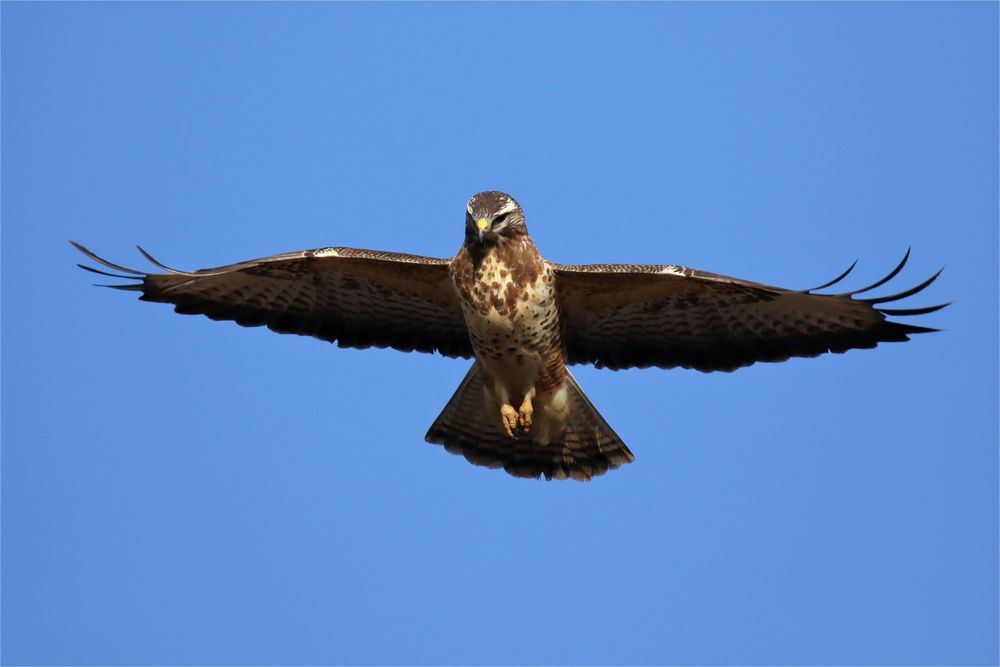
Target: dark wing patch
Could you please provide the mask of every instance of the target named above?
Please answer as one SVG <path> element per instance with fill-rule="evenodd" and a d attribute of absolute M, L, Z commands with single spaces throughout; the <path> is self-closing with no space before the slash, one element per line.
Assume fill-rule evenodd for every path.
<path fill-rule="evenodd" d="M 168 273 L 150 273 L 119 266 L 101 258 L 77 243 L 72 244 L 91 259 L 126 275 L 116 275 L 81 265 L 86 270 L 118 278 L 138 280 L 136 284 L 106 286 L 143 293 L 140 300 L 175 304 L 175 311 L 184 314 L 202 314 L 216 320 L 230 320 L 244 326 L 266 326 L 273 331 L 316 337 L 346 347 L 389 347 L 404 351 L 439 352 L 445 356 L 470 358 L 473 354 L 462 312 L 448 275 L 448 261 L 405 254 L 349 248 L 327 248 L 289 253 L 193 272 L 178 271 L 160 263 L 140 248 L 147 259 Z"/>
<path fill-rule="evenodd" d="M 928 286 L 939 274 L 909 290 L 882 298 L 856 299 L 851 296 L 879 287 L 900 272 L 910 252 L 887 277 L 863 289 L 836 295 L 813 294 L 813 290 L 793 291 L 672 265 L 608 265 L 556 266 L 558 296 L 569 363 L 589 363 L 613 369 L 656 366 L 663 368 L 681 367 L 707 371 L 730 371 L 761 361 L 777 362 L 793 357 L 812 357 L 827 352 L 841 353 L 854 348 L 873 348 L 880 342 L 909 340 L 908 335 L 936 330 L 886 320 L 886 316 L 924 315 L 949 304 L 919 308 L 891 309 L 879 305 L 914 295 Z M 830 287 L 848 274 L 854 265 L 840 276 L 816 289 Z"/>

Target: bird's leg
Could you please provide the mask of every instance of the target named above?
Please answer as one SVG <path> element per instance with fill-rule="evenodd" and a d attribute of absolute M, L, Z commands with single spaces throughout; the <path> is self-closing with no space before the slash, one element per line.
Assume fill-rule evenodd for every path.
<path fill-rule="evenodd" d="M 509 437 L 514 437 L 518 426 L 518 413 L 509 403 L 504 403 L 501 407 L 501 420 L 504 430 Z"/>
<path fill-rule="evenodd" d="M 533 413 L 532 398 L 534 394 L 534 389 L 526 393 L 519 409 L 518 418 L 518 422 L 525 433 L 529 432 L 532 422 Z"/>
<path fill-rule="evenodd" d="M 518 427 L 518 413 L 511 404 L 511 399 L 507 387 L 501 382 L 485 373 L 486 377 L 486 390 L 488 403 L 492 403 L 493 406 L 499 404 L 500 408 L 501 426 L 508 437 L 515 437 Z"/>

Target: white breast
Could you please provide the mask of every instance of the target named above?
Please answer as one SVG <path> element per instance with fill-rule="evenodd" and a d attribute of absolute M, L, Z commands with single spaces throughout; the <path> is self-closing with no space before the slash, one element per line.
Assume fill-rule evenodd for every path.
<path fill-rule="evenodd" d="M 551 268 L 547 265 L 532 284 L 512 286 L 520 293 L 527 289 L 528 297 L 510 304 L 505 298 L 513 282 L 513 275 L 491 258 L 485 258 L 477 285 L 486 295 L 487 308 L 478 308 L 476 303 L 463 301 L 463 309 L 477 357 L 490 376 L 503 386 L 503 393 L 522 395 L 534 386 L 545 353 L 549 351 L 551 344 L 551 332 L 558 327 L 557 313 Z"/>

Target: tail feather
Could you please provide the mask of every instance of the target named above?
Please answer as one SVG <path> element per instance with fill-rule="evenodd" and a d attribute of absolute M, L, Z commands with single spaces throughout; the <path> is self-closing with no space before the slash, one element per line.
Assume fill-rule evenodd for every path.
<path fill-rule="evenodd" d="M 565 433 L 557 440 L 543 445 L 534 441 L 531 433 L 519 433 L 514 437 L 507 436 L 500 428 L 497 415 L 491 414 L 486 403 L 483 383 L 478 364 L 474 363 L 453 396 L 430 428 L 425 438 L 427 442 L 442 445 L 449 452 L 462 455 L 473 464 L 493 468 L 502 468 L 515 477 L 588 480 L 634 460 L 632 453 L 592 405 L 571 375 L 566 378 L 570 413 Z"/>

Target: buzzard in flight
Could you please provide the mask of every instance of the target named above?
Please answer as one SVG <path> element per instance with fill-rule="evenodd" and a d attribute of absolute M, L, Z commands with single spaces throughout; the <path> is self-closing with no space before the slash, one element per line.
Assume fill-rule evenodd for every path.
<path fill-rule="evenodd" d="M 335 247 L 282 254 L 190 273 L 164 266 L 139 247 L 141 254 L 166 273 L 136 271 L 102 259 L 79 244 L 73 244 L 89 258 L 126 275 L 111 274 L 81 265 L 91 271 L 139 282 L 108 287 L 141 292 L 141 300 L 174 304 L 176 311 L 337 342 L 340 347 L 386 347 L 475 359 L 469 371 L 425 438 L 482 466 L 501 467 L 513 476 L 587 479 L 634 460 L 631 452 L 585 396 L 566 366 L 584 363 L 614 369 L 636 367 L 691 368 L 703 371 L 729 371 L 761 361 L 773 362 L 878 345 L 935 329 L 888 321 L 885 316 L 923 315 L 945 306 L 886 309 L 881 305 L 908 297 L 926 288 L 941 272 L 907 291 L 878 298 L 853 298 L 891 280 L 903 267 L 910 252 L 888 276 L 861 290 L 839 294 L 815 294 L 839 281 L 852 270 L 819 287 L 802 291 L 788 290 L 673 265 L 559 265 L 542 258 L 528 234 L 522 209 L 512 197 L 500 192 L 481 192 L 467 203 L 464 245 L 452 260 L 378 251 Z"/>

